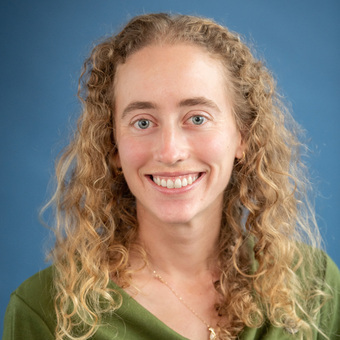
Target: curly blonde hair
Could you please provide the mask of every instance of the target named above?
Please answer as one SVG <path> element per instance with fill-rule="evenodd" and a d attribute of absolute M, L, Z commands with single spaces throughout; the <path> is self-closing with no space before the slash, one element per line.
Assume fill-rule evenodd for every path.
<path fill-rule="evenodd" d="M 56 245 L 52 252 L 55 268 L 55 306 L 57 318 L 56 338 L 86 339 L 95 333 L 105 313 L 118 309 L 121 304 L 120 294 L 107 288 L 112 275 L 124 285 L 130 285 L 129 253 L 136 244 L 138 229 L 135 200 L 114 161 L 117 150 L 115 138 L 113 91 L 117 66 L 124 63 L 133 53 L 151 44 L 195 44 L 222 62 L 232 87 L 234 116 L 246 146 L 245 157 L 240 161 L 236 160 L 230 182 L 225 191 L 223 213 L 219 242 L 219 259 L 220 279 L 216 287 L 222 298 L 216 307 L 221 318 L 218 326 L 220 339 L 235 339 L 245 327 L 259 327 L 268 319 L 273 325 L 293 331 L 298 327 L 300 336 L 311 334 L 318 311 L 316 302 L 322 293 L 318 288 L 318 280 L 313 268 L 317 267 L 321 257 L 317 251 L 303 251 L 301 244 L 309 243 L 313 249 L 319 247 L 319 238 L 313 213 L 308 202 L 307 191 L 308 184 L 300 158 L 301 145 L 297 137 L 299 129 L 280 100 L 273 78 L 262 62 L 256 59 L 238 35 L 208 19 L 184 15 L 151 14 L 134 17 L 120 33 L 108 38 L 94 47 L 90 57 L 86 60 L 79 84 L 79 96 L 84 107 L 74 138 L 62 155 L 57 166 L 57 190 L 50 203 L 56 206 Z M 75 329 L 82 330 L 82 335 L 76 335 Z"/>

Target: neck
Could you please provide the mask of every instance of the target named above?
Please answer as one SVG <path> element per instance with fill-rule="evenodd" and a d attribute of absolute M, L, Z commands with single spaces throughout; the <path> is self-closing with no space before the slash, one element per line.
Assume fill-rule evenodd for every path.
<path fill-rule="evenodd" d="M 189 223 L 181 223 L 173 224 L 163 223 L 147 214 L 141 209 L 137 209 L 138 213 L 139 227 L 139 240 L 145 249 L 148 255 L 148 261 L 150 268 L 164 275 L 170 276 L 174 279 L 185 280 L 195 280 L 200 277 L 208 275 L 216 276 L 215 262 L 216 264 L 216 248 L 220 231 L 221 219 L 221 213 L 214 214 L 208 218 L 199 218 Z"/>

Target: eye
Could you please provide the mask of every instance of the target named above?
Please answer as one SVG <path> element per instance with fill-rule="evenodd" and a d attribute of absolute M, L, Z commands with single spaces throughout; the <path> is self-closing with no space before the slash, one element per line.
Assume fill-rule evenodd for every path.
<path fill-rule="evenodd" d="M 140 129 L 146 129 L 151 126 L 149 125 L 151 124 L 150 120 L 146 119 L 140 119 L 134 123 L 135 127 L 136 127 Z"/>
<path fill-rule="evenodd" d="M 201 125 L 205 123 L 206 122 L 206 118 L 202 116 L 198 115 L 196 115 L 190 118 L 193 124 L 196 125 Z"/>

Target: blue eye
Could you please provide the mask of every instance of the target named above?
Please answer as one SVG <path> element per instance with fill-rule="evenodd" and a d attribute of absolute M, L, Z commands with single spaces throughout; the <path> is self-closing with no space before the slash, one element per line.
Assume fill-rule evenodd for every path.
<path fill-rule="evenodd" d="M 206 118 L 202 116 L 196 115 L 198 116 L 195 116 L 191 117 L 191 119 L 193 123 L 193 124 L 197 125 L 201 125 L 205 122 Z"/>
<path fill-rule="evenodd" d="M 143 129 L 147 129 L 150 125 L 150 121 L 146 119 L 141 119 L 136 122 L 136 123 L 138 127 L 138 128 Z"/>

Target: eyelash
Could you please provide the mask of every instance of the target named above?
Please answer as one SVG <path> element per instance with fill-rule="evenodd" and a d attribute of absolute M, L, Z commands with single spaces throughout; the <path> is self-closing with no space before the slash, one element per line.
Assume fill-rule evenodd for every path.
<path fill-rule="evenodd" d="M 145 130 L 149 128 L 149 127 L 153 125 L 153 123 L 150 119 L 142 118 L 134 122 L 133 121 L 133 126 L 140 130 Z M 201 115 L 194 115 L 187 119 L 187 121 L 190 121 L 191 119 L 192 124 L 197 126 L 204 125 L 207 121 L 208 120 L 205 116 Z M 198 117 L 202 119 L 203 120 L 200 124 L 196 124 L 194 121 L 195 118 L 199 118 Z M 141 127 L 141 125 L 139 125 L 143 122 L 148 122 L 147 126 Z"/>

